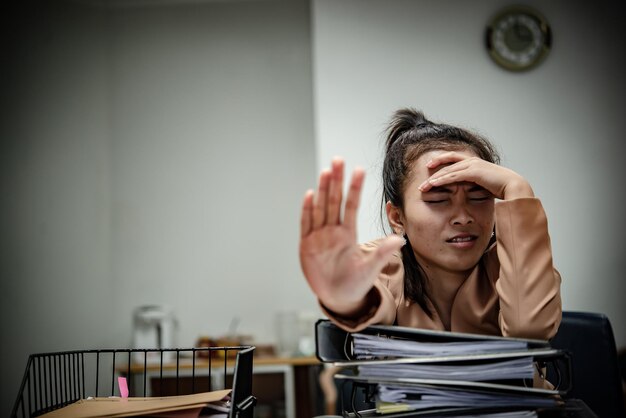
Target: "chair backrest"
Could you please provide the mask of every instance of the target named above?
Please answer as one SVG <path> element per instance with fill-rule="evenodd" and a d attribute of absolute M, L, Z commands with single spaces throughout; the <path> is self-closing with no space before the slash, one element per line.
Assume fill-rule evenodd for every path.
<path fill-rule="evenodd" d="M 560 327 L 556 335 L 551 341 L 551 345 L 555 348 L 568 350 L 571 354 L 573 387 L 566 397 L 582 399 L 600 418 L 609 417 L 625 418 L 622 384 L 617 355 L 615 339 L 610 322 L 606 315 L 599 313 L 564 311 Z"/>

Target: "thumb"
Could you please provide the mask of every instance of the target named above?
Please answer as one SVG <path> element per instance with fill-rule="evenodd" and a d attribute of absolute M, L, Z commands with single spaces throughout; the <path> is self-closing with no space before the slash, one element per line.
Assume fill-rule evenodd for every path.
<path fill-rule="evenodd" d="M 376 249 L 367 257 L 366 264 L 368 266 L 368 270 L 373 271 L 381 271 L 390 260 L 393 253 L 400 250 L 406 243 L 405 239 L 397 235 L 393 234 L 382 240 Z"/>

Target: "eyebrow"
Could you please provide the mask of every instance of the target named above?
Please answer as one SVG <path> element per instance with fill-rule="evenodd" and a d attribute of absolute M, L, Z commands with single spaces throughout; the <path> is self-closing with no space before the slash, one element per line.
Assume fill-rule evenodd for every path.
<path fill-rule="evenodd" d="M 431 188 L 431 189 L 423 193 L 452 193 L 452 191 L 449 187 L 443 186 L 435 186 Z M 486 191 L 486 189 L 480 185 L 474 184 L 473 186 L 469 188 L 468 192 L 475 192 Z"/>
<path fill-rule="evenodd" d="M 479 185 L 475 184 L 467 191 L 471 192 L 484 191 L 488 191 L 483 187 Z"/>
<path fill-rule="evenodd" d="M 429 190 L 423 193 L 426 193 L 424 194 L 435 193 L 452 193 L 452 190 L 446 187 L 442 186 L 435 186 L 437 187 L 433 187 Z"/>

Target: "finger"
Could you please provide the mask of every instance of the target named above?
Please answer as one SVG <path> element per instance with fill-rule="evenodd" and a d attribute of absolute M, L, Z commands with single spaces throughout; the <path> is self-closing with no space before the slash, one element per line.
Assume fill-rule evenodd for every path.
<path fill-rule="evenodd" d="M 427 192 L 434 186 L 430 183 L 429 179 L 426 179 L 421 185 L 417 188 L 423 193 Z"/>
<path fill-rule="evenodd" d="M 424 188 L 420 184 L 420 189 L 423 193 L 433 187 L 439 187 L 452 184 L 459 183 L 478 183 L 473 175 L 470 174 L 470 170 L 466 169 L 449 172 L 442 175 L 438 173 L 427 180 Z"/>
<path fill-rule="evenodd" d="M 306 237 L 310 233 L 312 229 L 312 225 L 313 199 L 314 194 L 313 190 L 308 190 L 305 194 L 302 205 L 301 222 L 300 228 L 301 230 L 301 238 Z"/>
<path fill-rule="evenodd" d="M 314 199 L 313 206 L 313 220 L 312 225 L 313 229 L 319 228 L 325 224 L 327 212 L 327 199 L 331 172 L 327 169 L 322 171 L 320 175 L 317 193 Z"/>
<path fill-rule="evenodd" d="M 468 181 L 473 181 L 471 170 L 471 160 L 467 159 L 455 162 L 437 171 L 424 181 L 418 188 L 420 191 L 425 192 L 429 190 L 433 187 L 457 182 Z"/>
<path fill-rule="evenodd" d="M 366 269 L 369 271 L 381 271 L 389 262 L 393 253 L 399 251 L 406 243 L 405 239 L 395 234 L 392 234 L 382 240 L 376 250 L 367 256 L 366 261 Z"/>
<path fill-rule="evenodd" d="M 448 164 L 457 162 L 468 158 L 468 156 L 464 154 L 458 152 L 452 151 L 446 151 L 436 155 L 430 160 L 426 164 L 427 168 L 432 169 L 444 164 Z"/>
<path fill-rule="evenodd" d="M 327 223 L 333 225 L 338 225 L 340 222 L 340 218 L 342 198 L 343 181 L 344 161 L 340 158 L 337 157 L 333 159 L 331 166 L 331 176 L 328 197 L 328 204 Z"/>
<path fill-rule="evenodd" d="M 344 225 L 352 231 L 356 231 L 356 220 L 357 214 L 365 173 L 363 169 L 357 167 L 353 172 L 346 200 L 344 218 Z"/>

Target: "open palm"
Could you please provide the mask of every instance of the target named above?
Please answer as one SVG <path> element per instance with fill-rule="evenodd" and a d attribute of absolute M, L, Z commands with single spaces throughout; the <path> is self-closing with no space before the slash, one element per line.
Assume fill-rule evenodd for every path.
<path fill-rule="evenodd" d="M 356 241 L 356 216 L 364 178 L 364 170 L 356 168 L 353 174 L 345 203 L 343 218 L 341 213 L 344 163 L 340 158 L 335 158 L 330 169 L 321 172 L 317 192 L 309 190 L 304 197 L 301 220 L 300 259 L 302 270 L 312 290 L 326 307 L 337 313 L 342 314 L 358 311 L 380 271 L 388 261 L 390 255 L 402 245 L 402 238 L 390 237 L 383 241 L 376 251 L 366 255 L 360 248 Z"/>

